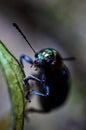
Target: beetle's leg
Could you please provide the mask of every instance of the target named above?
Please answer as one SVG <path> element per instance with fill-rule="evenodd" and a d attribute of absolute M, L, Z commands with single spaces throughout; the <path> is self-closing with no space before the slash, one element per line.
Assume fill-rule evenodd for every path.
<path fill-rule="evenodd" d="M 45 88 L 45 93 L 39 92 L 35 90 L 32 90 L 28 91 L 25 97 L 28 101 L 29 100 L 30 103 L 30 99 L 29 95 L 32 94 L 40 96 L 48 96 L 49 94 L 49 86 L 46 85 Z"/>
<path fill-rule="evenodd" d="M 28 80 L 33 80 L 39 82 L 40 82 L 42 81 L 38 78 L 32 75 L 30 75 L 28 76 L 23 79 L 23 83 L 26 85 L 28 82 Z"/>
<path fill-rule="evenodd" d="M 41 82 L 42 85 L 44 90 L 44 93 L 34 90 L 31 90 L 27 92 L 26 97 L 27 101 L 29 99 L 29 95 L 32 94 L 41 96 L 45 96 L 49 95 L 49 86 L 46 85 L 44 81 L 43 79 L 43 81 L 36 77 L 32 75 L 28 75 L 30 76 L 24 78 L 24 81 L 23 79 L 24 84 L 27 84 L 28 80 L 33 80 L 39 82 Z"/>
<path fill-rule="evenodd" d="M 33 61 L 29 56 L 22 54 L 24 55 L 21 55 L 19 59 L 21 67 L 24 68 L 23 59 L 27 62 L 31 64 L 32 65 L 33 65 Z"/>
<path fill-rule="evenodd" d="M 29 93 L 42 96 L 46 96 L 49 95 L 49 87 L 45 84 L 45 80 L 41 79 L 43 80 L 41 80 L 38 78 L 32 75 L 27 76 L 29 77 L 25 77 L 23 81 L 25 85 L 27 84 L 28 80 L 33 80 L 39 82 L 43 85 L 45 93 L 46 94 L 44 94 L 40 92 L 34 91 L 36 90 L 31 90 L 31 92 Z"/>
<path fill-rule="evenodd" d="M 49 86 L 46 85 L 44 86 L 45 88 L 44 87 L 45 93 L 40 92 L 33 90 L 30 91 L 30 95 L 31 94 L 42 96 L 48 96 L 49 94 Z"/>

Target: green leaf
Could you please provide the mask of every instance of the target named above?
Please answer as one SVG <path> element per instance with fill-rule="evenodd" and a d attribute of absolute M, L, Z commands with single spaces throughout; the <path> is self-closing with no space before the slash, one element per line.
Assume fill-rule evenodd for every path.
<path fill-rule="evenodd" d="M 13 110 L 13 120 L 12 118 L 13 122 L 13 130 L 23 130 L 24 122 L 24 113 L 25 107 L 24 92 L 25 94 L 24 86 L 22 82 L 22 81 L 25 76 L 24 72 L 19 64 L 17 60 L 9 51 L 1 41 L 0 42 L 0 65 L 2 69 L 2 71 L 4 75 L 6 81 L 8 85 L 8 89 L 10 94 L 10 98 Z"/>

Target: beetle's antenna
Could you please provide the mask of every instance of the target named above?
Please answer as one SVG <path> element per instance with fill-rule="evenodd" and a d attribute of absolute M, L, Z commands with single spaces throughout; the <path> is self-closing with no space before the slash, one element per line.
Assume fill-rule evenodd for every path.
<path fill-rule="evenodd" d="M 20 33 L 26 41 L 35 54 L 36 54 L 36 52 L 31 45 L 24 34 L 23 33 L 19 27 L 16 23 L 13 23 L 13 25 Z"/>
<path fill-rule="evenodd" d="M 71 60 L 70 61 L 77 59 L 74 57 L 69 57 L 67 58 L 62 58 L 62 60 L 69 60 L 67 61 Z"/>

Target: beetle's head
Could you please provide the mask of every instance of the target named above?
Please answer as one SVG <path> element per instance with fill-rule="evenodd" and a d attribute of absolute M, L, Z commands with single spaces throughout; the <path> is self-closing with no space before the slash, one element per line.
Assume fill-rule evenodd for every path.
<path fill-rule="evenodd" d="M 43 49 L 37 53 L 36 52 L 35 59 L 34 63 L 36 67 L 50 68 L 56 61 L 55 49 L 54 51 L 54 49 L 46 48 L 47 49 Z"/>

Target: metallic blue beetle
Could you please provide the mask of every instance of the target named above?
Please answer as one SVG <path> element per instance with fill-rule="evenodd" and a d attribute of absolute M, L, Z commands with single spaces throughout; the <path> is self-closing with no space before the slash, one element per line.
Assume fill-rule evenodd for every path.
<path fill-rule="evenodd" d="M 35 54 L 35 61 L 32 60 L 29 56 L 23 55 L 20 56 L 20 64 L 23 68 L 24 67 L 23 60 L 24 60 L 29 63 L 33 66 L 34 65 L 37 71 L 38 67 L 40 70 L 38 74 L 39 75 L 30 75 L 26 77 L 25 77 L 23 81 L 26 86 L 29 80 L 33 80 L 36 81 L 39 89 L 39 91 L 33 90 L 29 90 L 31 91 L 27 92 L 26 97 L 27 100 L 31 100 L 29 98 L 30 94 L 35 94 L 40 96 L 39 101 L 40 99 L 40 103 L 42 107 L 41 111 L 34 108 L 29 109 L 29 111 L 34 112 L 42 113 L 45 112 L 49 112 L 55 108 L 59 107 L 60 106 L 65 102 L 68 95 L 68 93 L 70 89 L 70 73 L 68 69 L 63 62 L 63 60 L 73 60 L 76 58 L 72 57 L 66 58 L 62 58 L 60 54 L 54 49 L 50 48 L 46 48 L 41 50 L 37 53 L 35 51 L 32 47 L 31 45 L 16 23 L 13 23 L 13 26 L 17 27 L 16 28 L 22 35 L 32 49 Z"/>

